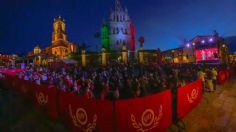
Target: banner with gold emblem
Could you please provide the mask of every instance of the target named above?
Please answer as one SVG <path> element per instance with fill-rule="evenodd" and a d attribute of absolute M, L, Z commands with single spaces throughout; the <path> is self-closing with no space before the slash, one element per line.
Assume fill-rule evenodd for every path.
<path fill-rule="evenodd" d="M 140 132 L 149 132 L 166 131 L 167 128 L 171 125 L 172 121 L 172 117 L 171 98 L 171 94 L 170 90 L 166 90 L 166 91 L 153 95 L 141 98 L 124 100 L 120 100 L 116 102 L 115 110 L 116 116 L 116 130 L 121 132 L 123 131 L 127 131 L 131 132 L 135 131 Z"/>
<path fill-rule="evenodd" d="M 69 122 L 71 122 L 72 131 L 76 131 L 91 132 L 95 131 L 97 132 L 112 131 L 112 127 L 113 123 L 112 118 L 112 102 L 110 101 L 101 101 L 89 100 L 84 97 L 85 96 L 80 96 L 75 93 L 68 93 L 68 94 L 61 92 L 60 95 L 60 104 L 59 108 L 61 109 L 60 111 L 66 115 L 68 116 L 63 118 L 65 119 L 63 120 L 68 120 L 69 118 Z M 66 111 L 65 113 L 62 111 Z"/>
<path fill-rule="evenodd" d="M 50 89 L 43 85 L 39 85 L 33 84 L 33 86 L 30 86 L 35 89 L 35 92 L 33 92 L 34 100 L 35 103 L 37 107 L 42 109 L 43 110 L 48 113 L 49 116 L 53 118 L 57 118 L 58 117 L 57 98 L 57 92 L 56 88 L 50 88 Z"/>
<path fill-rule="evenodd" d="M 177 93 L 177 114 L 180 119 L 184 118 L 187 113 L 188 113 L 194 109 L 201 100 L 202 96 L 202 81 L 200 80 L 196 81 L 195 81 L 180 88 L 178 88 Z"/>
<path fill-rule="evenodd" d="M 18 80 L 16 86 L 17 88 L 18 86 L 19 93 L 20 91 L 21 95 L 28 99 L 32 100 L 33 98 L 33 92 L 35 85 L 34 87 L 34 82 L 30 81 L 26 81 L 22 79 L 16 79 Z"/>

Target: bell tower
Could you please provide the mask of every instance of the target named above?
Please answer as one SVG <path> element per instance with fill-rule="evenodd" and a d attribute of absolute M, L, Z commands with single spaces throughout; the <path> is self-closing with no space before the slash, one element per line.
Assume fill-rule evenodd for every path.
<path fill-rule="evenodd" d="M 54 19 L 53 27 L 52 40 L 52 45 L 59 45 L 63 43 L 66 43 L 67 42 L 67 38 L 65 28 L 65 20 L 63 19 L 59 16 L 59 17 Z"/>
<path fill-rule="evenodd" d="M 69 43 L 67 39 L 65 27 L 65 20 L 63 19 L 59 16 L 59 17 L 54 19 L 53 27 L 52 40 L 52 54 L 57 56 L 61 58 L 63 58 L 67 55 L 66 54 L 70 53 L 69 48 L 68 50 L 69 44 Z"/>
<path fill-rule="evenodd" d="M 111 50 L 117 51 L 121 51 L 122 50 L 122 46 L 125 45 L 128 50 L 134 50 L 135 48 L 135 41 L 131 40 L 134 39 L 134 27 L 135 26 L 131 25 L 131 21 L 130 17 L 128 13 L 128 9 L 122 6 L 120 0 L 115 0 L 115 4 L 110 14 L 110 19 L 109 26 L 110 34 L 109 38 Z"/>

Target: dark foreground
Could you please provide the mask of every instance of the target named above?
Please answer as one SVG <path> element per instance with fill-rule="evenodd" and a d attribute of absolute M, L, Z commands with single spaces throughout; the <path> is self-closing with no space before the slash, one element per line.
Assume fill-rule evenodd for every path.
<path fill-rule="evenodd" d="M 33 104 L 27 100 L 23 98 L 22 97 L 21 95 L 5 87 L 3 87 L 0 83 L 0 131 L 3 132 L 56 132 L 54 131 L 59 132 L 70 131 L 65 127 L 60 122 L 51 120 L 51 119 L 42 113 L 42 112 L 35 109 Z"/>

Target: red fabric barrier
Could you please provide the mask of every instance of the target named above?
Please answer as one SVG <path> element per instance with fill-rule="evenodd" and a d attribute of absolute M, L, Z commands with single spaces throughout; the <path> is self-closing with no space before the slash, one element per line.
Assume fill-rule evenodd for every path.
<path fill-rule="evenodd" d="M 57 90 L 55 88 L 47 89 L 46 86 L 42 85 L 40 85 L 32 84 L 34 85 L 30 87 L 35 90 L 33 97 L 34 95 L 34 101 L 37 107 L 42 109 L 46 111 L 50 117 L 55 118 L 59 117 L 58 116 L 58 114 L 57 101 L 56 103 L 57 99 Z"/>
<path fill-rule="evenodd" d="M 195 108 L 197 104 L 201 101 L 202 95 L 202 81 L 200 80 L 193 82 L 184 86 L 180 88 L 178 88 L 177 93 L 177 115 L 180 119 L 184 118 L 184 116 Z"/>
<path fill-rule="evenodd" d="M 59 112 L 59 116 L 63 119 L 63 123 L 67 125 L 68 126 L 72 125 L 71 124 L 71 117 L 69 115 L 69 109 L 68 111 L 69 107 L 69 102 L 72 102 L 69 100 L 73 97 L 71 96 L 74 96 L 74 92 L 68 92 L 60 91 L 59 94 L 58 103 L 59 101 L 59 110 L 58 108 Z"/>
<path fill-rule="evenodd" d="M 230 71 L 229 70 L 225 70 L 226 79 L 227 81 L 230 77 Z"/>
<path fill-rule="evenodd" d="M 218 80 L 219 84 L 224 84 L 224 83 L 226 80 L 226 75 L 224 71 L 219 71 L 218 76 Z"/>
<path fill-rule="evenodd" d="M 17 78 L 16 80 L 17 84 L 16 82 L 19 91 L 23 96 L 27 98 L 32 100 L 33 98 L 33 92 L 35 85 L 34 87 L 35 84 L 33 82 L 29 81 L 27 81 L 20 79 Z"/>
<path fill-rule="evenodd" d="M 73 94 L 73 95 L 69 97 L 68 101 L 64 102 L 65 103 L 64 106 L 68 106 L 66 114 L 68 114 L 68 116 L 72 125 L 72 131 L 90 131 L 103 132 L 104 130 L 107 131 L 112 131 L 112 102 L 110 101 L 100 101 L 88 100 L 83 97 L 84 96 L 79 96 L 75 94 Z"/>
<path fill-rule="evenodd" d="M 8 70 L 4 70 L 0 71 L 2 73 L 8 75 L 15 76 L 16 74 L 17 73 L 23 71 L 25 69 L 6 69 Z"/>
<path fill-rule="evenodd" d="M 116 102 L 115 111 L 116 109 L 116 123 L 117 125 L 115 129 L 120 132 L 124 132 L 129 131 L 129 132 L 138 131 L 142 132 L 147 131 L 153 132 L 162 131 L 166 131 L 167 128 L 171 125 L 172 121 L 171 97 L 171 93 L 170 90 L 167 90 L 163 92 L 155 95 L 154 95 L 141 98 L 125 100 L 120 100 Z"/>
<path fill-rule="evenodd" d="M 7 81 L 4 81 L 4 85 L 9 88 L 10 87 L 15 87 L 16 85 L 16 77 L 14 75 L 4 74 L 5 76 L 5 80 Z"/>

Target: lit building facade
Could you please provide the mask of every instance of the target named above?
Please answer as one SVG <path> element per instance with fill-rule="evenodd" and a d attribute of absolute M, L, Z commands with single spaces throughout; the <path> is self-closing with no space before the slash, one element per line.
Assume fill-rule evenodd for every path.
<path fill-rule="evenodd" d="M 68 54 L 77 52 L 77 45 L 74 44 L 68 41 L 66 33 L 65 19 L 64 21 L 59 15 L 59 17 L 54 19 L 53 27 L 53 31 L 52 36 L 51 46 L 47 47 L 43 49 L 38 46 L 40 45 L 35 46 L 33 50 L 34 51 L 29 52 L 28 55 L 30 57 L 34 57 L 34 62 L 37 64 L 42 64 L 42 63 L 46 64 L 49 57 L 52 58 L 61 58 L 59 59 L 65 58 Z"/>
<path fill-rule="evenodd" d="M 38 44 L 34 49 L 33 54 L 36 54 L 34 55 L 39 54 L 41 53 L 41 49 Z"/>
<path fill-rule="evenodd" d="M 164 56 L 165 60 L 168 60 L 168 62 L 179 63 L 228 63 L 229 59 L 229 55 L 228 57 L 229 52 L 227 43 L 225 42 L 223 38 L 220 37 L 216 34 L 212 35 L 197 36 L 190 40 L 185 43 L 184 43 L 183 47 L 178 48 L 169 50 L 162 52 L 163 56 Z"/>
<path fill-rule="evenodd" d="M 135 51 L 135 29 L 128 14 L 128 12 L 127 8 L 123 8 L 119 0 L 115 0 L 115 6 L 111 11 L 108 25 L 104 25 L 103 23 L 101 36 L 103 48 L 104 46 L 107 50 L 120 51 L 122 50 L 122 46 L 125 45 L 127 48 L 127 50 L 134 51 Z M 106 47 L 111 48 L 109 49 L 108 50 Z M 109 34 L 109 36 L 106 35 Z"/>
<path fill-rule="evenodd" d="M 15 61 L 18 56 L 15 54 L 9 54 L 1 53 L 0 51 L 0 66 L 14 66 L 15 65 Z"/>
<path fill-rule="evenodd" d="M 53 27 L 52 40 L 51 53 L 54 55 L 60 57 L 58 58 L 63 58 L 68 54 L 72 53 L 77 52 L 77 48 L 76 45 L 72 44 L 73 43 L 68 42 L 66 32 L 65 21 L 59 16 L 58 18 L 54 19 Z"/>
<path fill-rule="evenodd" d="M 217 35 L 219 34 L 213 34 L 215 35 L 211 35 L 197 36 L 195 37 L 185 44 L 184 48 L 184 52 L 189 62 L 201 62 L 218 63 L 228 63 L 229 58 L 228 57 L 229 52 L 228 48 L 228 44 L 224 41 L 225 40 Z"/>

